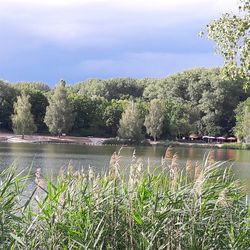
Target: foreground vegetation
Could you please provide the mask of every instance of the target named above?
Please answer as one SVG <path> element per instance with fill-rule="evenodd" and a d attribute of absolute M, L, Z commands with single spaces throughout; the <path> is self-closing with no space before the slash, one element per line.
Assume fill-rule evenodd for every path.
<path fill-rule="evenodd" d="M 180 166 L 178 156 L 168 149 L 159 168 L 155 169 L 146 168 L 140 159 L 133 155 L 128 176 L 124 176 L 120 162 L 120 154 L 113 154 L 108 172 L 102 176 L 95 174 L 91 168 L 86 174 L 81 171 L 73 171 L 70 167 L 54 181 L 42 178 L 40 170 L 35 171 L 35 188 L 32 192 L 30 181 L 33 177 L 14 174 L 13 168 L 9 168 L 1 172 L 0 195 L 0 240 L 1 248 L 12 249 L 200 249 L 249 249 L 250 226 L 249 217 L 249 210 L 243 188 L 233 179 L 229 168 L 224 168 L 222 163 L 213 161 L 212 152 L 201 164 L 188 161 L 185 168 Z M 30 188 L 28 196 L 26 190 Z"/>

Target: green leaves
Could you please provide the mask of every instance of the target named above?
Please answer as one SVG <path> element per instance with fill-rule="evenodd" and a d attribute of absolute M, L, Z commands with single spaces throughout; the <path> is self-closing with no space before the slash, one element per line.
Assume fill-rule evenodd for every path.
<path fill-rule="evenodd" d="M 46 110 L 46 114 L 44 120 L 44 121 L 48 127 L 50 132 L 55 135 L 61 135 L 61 134 L 69 131 L 72 127 L 73 126 L 75 117 L 72 111 L 72 108 L 69 101 L 67 92 L 65 88 L 66 84 L 62 79 L 56 87 L 54 93 L 51 97 L 49 101 L 49 105 Z"/>
<path fill-rule="evenodd" d="M 139 110 L 136 103 L 132 101 L 133 102 L 128 103 L 128 104 L 125 110 L 122 115 L 122 117 L 120 121 L 120 125 L 119 127 L 118 134 L 121 138 L 126 139 L 130 139 L 135 141 L 139 141 L 142 137 L 142 132 L 143 120 L 141 119 Z"/>
<path fill-rule="evenodd" d="M 146 128 L 148 134 L 152 136 L 154 138 L 154 142 L 162 133 L 162 131 L 164 118 L 162 110 L 162 105 L 160 100 L 154 99 L 150 102 L 150 108 L 149 106 L 148 114 L 146 115 L 144 124 Z"/>
<path fill-rule="evenodd" d="M 29 101 L 29 96 L 28 96 L 24 93 L 22 93 L 22 95 L 17 97 L 17 101 L 14 105 L 14 113 L 12 116 L 13 129 L 16 134 L 20 134 L 24 137 L 25 134 L 33 134 L 37 129 L 36 124 L 35 126 L 33 115 L 31 112 L 31 105 Z"/>
<path fill-rule="evenodd" d="M 250 45 L 250 15 L 249 0 L 241 0 L 241 3 L 239 7 L 239 11 L 238 15 L 228 14 L 229 13 L 224 14 L 220 19 L 214 20 L 209 24 L 207 26 L 207 35 L 208 39 L 213 40 L 216 44 L 216 52 L 220 54 L 224 57 L 224 61 L 225 75 L 235 79 L 238 75 L 247 80 L 244 86 L 245 89 L 249 87 L 250 83 Z"/>
<path fill-rule="evenodd" d="M 12 168 L 6 170 L 0 173 L 0 247 L 10 249 L 141 249 L 166 249 L 167 245 L 174 249 L 248 249 L 250 233 L 249 226 L 249 206 L 243 202 L 245 197 L 241 187 L 232 177 L 228 168 L 223 168 L 223 163 L 213 163 L 211 157 L 205 159 L 198 175 L 194 169 L 183 170 L 182 166 L 176 166 L 170 171 L 174 164 L 170 162 L 165 162 L 162 167 L 156 170 L 142 172 L 136 175 L 132 175 L 133 183 L 125 176 L 115 176 L 107 174 L 101 177 L 91 174 L 91 178 L 80 171 L 73 172 L 69 170 L 55 180 L 48 179 L 46 184 L 38 197 L 31 192 L 31 198 L 22 196 L 26 190 L 23 182 L 28 178 L 17 176 Z M 17 207 L 21 199 L 27 199 L 23 212 Z M 140 162 L 133 161 L 131 168 L 135 170 L 141 168 Z"/>

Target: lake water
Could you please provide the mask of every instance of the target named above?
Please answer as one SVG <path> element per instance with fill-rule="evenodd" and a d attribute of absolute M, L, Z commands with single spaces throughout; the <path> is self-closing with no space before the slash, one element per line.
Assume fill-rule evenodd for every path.
<path fill-rule="evenodd" d="M 80 145 L 58 144 L 24 144 L 0 143 L 0 169 L 2 169 L 14 162 L 19 170 L 32 166 L 33 171 L 38 168 L 41 168 L 42 174 L 45 176 L 56 176 L 62 168 L 66 169 L 69 163 L 76 169 L 82 168 L 87 170 L 90 165 L 98 172 L 103 172 L 107 170 L 112 153 L 119 150 L 121 146 L 94 146 Z M 250 151 L 226 149 L 215 149 L 215 158 L 219 161 L 230 160 L 233 161 L 227 164 L 233 164 L 233 169 L 237 177 L 245 182 L 250 190 Z M 142 158 L 146 166 L 148 163 L 152 166 L 156 166 L 160 164 L 161 158 L 165 153 L 166 147 L 145 146 L 141 147 L 124 147 L 121 151 L 121 166 L 125 169 L 129 164 L 134 151 L 136 149 L 136 156 Z M 202 162 L 205 153 L 209 152 L 209 149 L 201 148 L 181 147 L 177 147 L 173 150 L 178 153 L 181 162 L 184 166 L 186 160 L 189 159 L 195 162 L 197 161 Z"/>

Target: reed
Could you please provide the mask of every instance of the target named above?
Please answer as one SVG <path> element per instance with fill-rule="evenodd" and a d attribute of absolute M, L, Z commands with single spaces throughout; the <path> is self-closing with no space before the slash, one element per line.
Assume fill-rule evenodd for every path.
<path fill-rule="evenodd" d="M 42 179 L 40 171 L 36 171 L 36 188 L 20 207 L 20 200 L 24 199 L 24 191 L 30 176 L 21 177 L 14 174 L 14 168 L 8 169 L 1 173 L 0 194 L 0 234 L 1 248 L 14 249 L 248 249 L 250 235 L 249 208 L 243 188 L 233 177 L 230 168 L 224 167 L 225 163 L 214 161 L 213 154 L 207 155 L 202 163 L 187 162 L 186 167 L 180 166 L 177 154 L 172 154 L 169 149 L 158 169 L 146 168 L 141 160 L 133 154 L 130 169 L 128 176 L 124 175 L 120 163 L 120 153 L 115 153 L 111 158 L 109 171 L 101 177 L 90 168 L 87 173 L 72 170 L 63 172 L 55 181 Z"/>

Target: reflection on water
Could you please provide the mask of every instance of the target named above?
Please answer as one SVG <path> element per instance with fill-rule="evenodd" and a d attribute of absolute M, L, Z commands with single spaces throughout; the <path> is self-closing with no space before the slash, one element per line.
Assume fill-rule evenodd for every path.
<path fill-rule="evenodd" d="M 76 145 L 54 144 L 14 144 L 0 143 L 0 168 L 3 168 L 15 162 L 19 170 L 32 166 L 34 172 L 36 168 L 41 168 L 43 175 L 50 176 L 54 176 L 58 174 L 61 168 L 66 168 L 70 162 L 77 169 L 82 168 L 87 170 L 89 165 L 94 167 L 99 172 L 103 172 L 107 170 L 112 153 L 119 150 L 121 146 L 96 146 Z M 234 172 L 240 179 L 245 180 L 250 191 L 250 151 L 227 149 L 215 149 L 215 157 L 217 161 L 231 160 L 233 165 Z M 121 149 L 121 166 L 127 167 L 131 161 L 134 150 L 136 150 L 137 157 L 141 157 L 147 166 L 148 162 L 152 166 L 156 166 L 160 164 L 161 158 L 165 153 L 166 147 L 139 147 L 125 147 Z M 209 152 L 209 149 L 200 148 L 176 147 L 174 151 L 178 153 L 182 165 L 188 159 L 195 161 L 202 161 L 204 157 L 204 154 Z"/>

